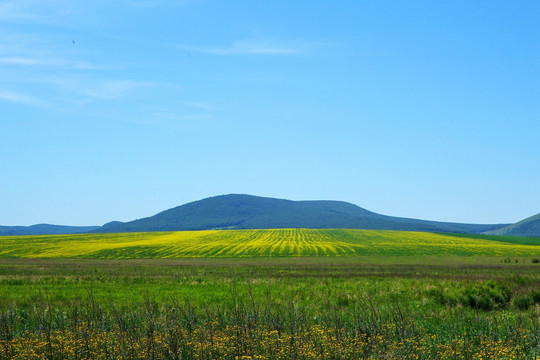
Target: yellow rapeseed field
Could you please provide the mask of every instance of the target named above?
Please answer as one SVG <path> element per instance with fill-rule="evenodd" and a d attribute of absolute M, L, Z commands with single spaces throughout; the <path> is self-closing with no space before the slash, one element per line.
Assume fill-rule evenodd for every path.
<path fill-rule="evenodd" d="M 0 257 L 23 258 L 170 258 L 197 257 L 255 257 L 385 255 L 439 255 L 450 256 L 457 255 L 520 256 L 540 256 L 540 245 L 525 245 L 504 241 L 498 241 L 497 237 L 484 238 L 421 232 L 337 229 L 269 229 L 267 230 L 223 230 L 129 233 L 61 235 L 25 236 L 8 236 L 0 237 Z"/>

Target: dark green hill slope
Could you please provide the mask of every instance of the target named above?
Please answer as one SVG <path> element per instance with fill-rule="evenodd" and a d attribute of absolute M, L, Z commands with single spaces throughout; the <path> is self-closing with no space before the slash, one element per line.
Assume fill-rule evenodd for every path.
<path fill-rule="evenodd" d="M 41 224 L 38 224 L 30 226 L 0 226 L 0 235 L 35 235 L 58 234 L 69 234 L 84 233 L 96 230 L 99 226 L 65 226 L 61 225 Z"/>
<path fill-rule="evenodd" d="M 531 237 L 540 237 L 540 213 L 518 222 L 496 230 L 486 232 L 487 234 L 496 235 L 526 236 Z"/>
<path fill-rule="evenodd" d="M 167 210 L 153 216 L 125 223 L 117 222 L 108 223 L 96 231 L 103 232 L 130 232 L 220 229 L 259 229 L 282 228 L 340 228 L 363 229 L 400 230 L 467 233 L 480 233 L 495 230 L 503 227 L 508 224 L 487 225 L 452 223 L 439 222 L 393 217 L 377 214 L 347 202 L 335 201 L 297 201 L 233 194 L 213 197 L 193 202 Z"/>

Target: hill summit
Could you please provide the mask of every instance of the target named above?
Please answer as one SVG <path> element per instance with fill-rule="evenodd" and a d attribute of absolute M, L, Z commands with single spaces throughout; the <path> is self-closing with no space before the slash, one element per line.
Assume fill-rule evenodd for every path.
<path fill-rule="evenodd" d="M 465 233 L 481 233 L 500 229 L 509 224 L 470 224 L 439 222 L 387 216 L 378 214 L 367 210 L 353 204 L 341 201 L 296 201 L 239 194 L 230 194 L 212 197 L 189 203 L 164 211 L 152 216 L 128 222 L 111 222 L 104 225 L 96 231 L 101 232 L 134 232 L 223 229 L 260 229 L 283 228 L 339 228 L 362 229 L 399 230 Z"/>

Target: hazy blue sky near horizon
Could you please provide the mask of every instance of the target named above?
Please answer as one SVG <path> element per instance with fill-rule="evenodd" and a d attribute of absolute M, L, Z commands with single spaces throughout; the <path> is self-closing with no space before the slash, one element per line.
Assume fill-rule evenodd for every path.
<path fill-rule="evenodd" d="M 100 225 L 111 220 L 130 221 L 188 202 L 220 194 L 239 193 L 299 200 L 344 200 L 381 214 L 437 220 L 479 223 L 515 222 L 540 211 L 540 2 L 535 0 L 513 1 L 212 1 L 126 0 L 112 1 L 0 0 L 0 225 L 25 225 L 47 223 L 74 225 Z"/>

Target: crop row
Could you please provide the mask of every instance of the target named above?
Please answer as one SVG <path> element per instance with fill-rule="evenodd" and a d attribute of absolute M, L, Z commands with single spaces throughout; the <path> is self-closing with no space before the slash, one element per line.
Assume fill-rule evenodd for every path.
<path fill-rule="evenodd" d="M 496 236 L 485 238 L 419 232 L 364 230 L 334 229 L 271 229 L 267 230 L 221 230 L 137 233 L 63 235 L 0 237 L 0 257 L 27 258 L 167 258 L 198 257 L 279 257 L 296 256 L 391 255 L 441 255 L 448 256 L 458 255 L 521 256 L 540 256 L 540 239 L 533 241 L 536 245 L 526 245 L 499 240 Z"/>

